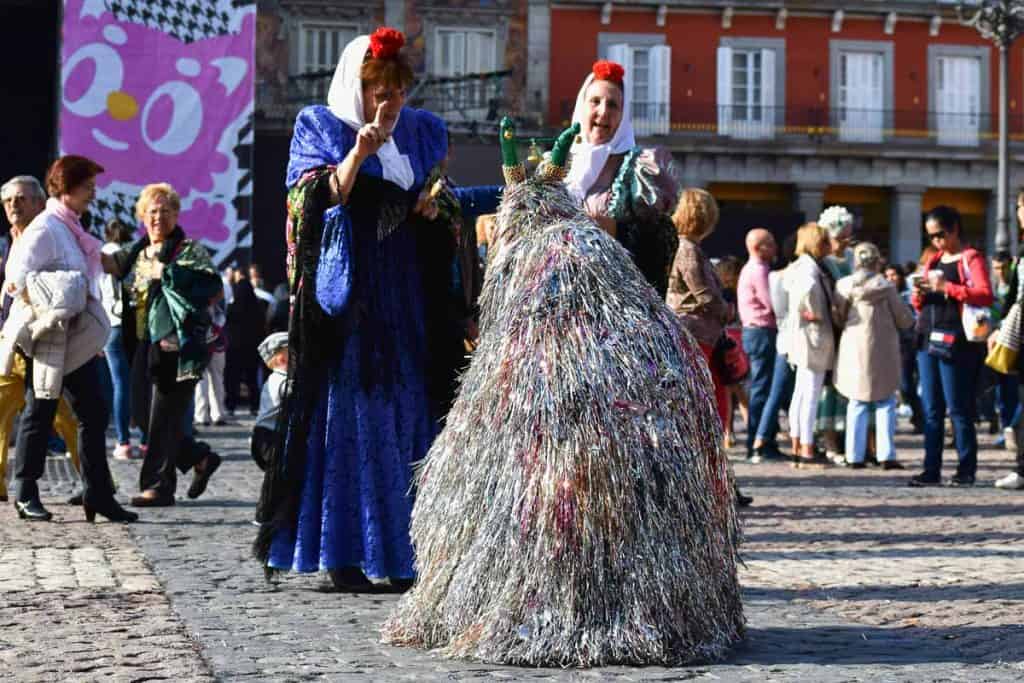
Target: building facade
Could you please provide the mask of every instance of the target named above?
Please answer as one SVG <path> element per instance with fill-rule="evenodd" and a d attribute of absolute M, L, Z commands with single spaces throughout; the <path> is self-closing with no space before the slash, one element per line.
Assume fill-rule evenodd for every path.
<path fill-rule="evenodd" d="M 633 115 L 639 133 L 674 152 L 687 184 L 707 187 L 722 203 L 723 221 L 712 250 L 740 252 L 743 231 L 759 223 L 781 234 L 794 230 L 800 220 L 813 220 L 824 206 L 841 202 L 860 216 L 859 238 L 876 242 L 897 261 L 917 260 L 922 247 L 921 213 L 937 203 L 956 206 L 964 216 L 965 230 L 974 243 L 992 248 L 996 211 L 996 133 L 998 129 L 998 51 L 971 29 L 958 23 L 951 4 L 897 0 L 888 2 L 812 0 L 758 1 L 675 0 L 658 3 L 575 1 L 530 4 L 531 27 L 549 31 L 550 61 L 547 79 L 532 73 L 528 89 L 538 94 L 552 128 L 568 122 L 580 82 L 597 57 L 624 61 L 633 77 Z M 1024 139 L 1024 44 L 1022 40 L 1010 51 L 1009 125 L 1013 141 Z M 1020 185 L 1024 177 L 1016 168 L 1022 149 L 1011 144 L 1011 188 Z"/>
<path fill-rule="evenodd" d="M 498 120 L 505 113 L 518 115 L 532 106 L 538 124 L 544 121 L 539 101 L 527 101 L 527 0 L 454 0 L 448 1 L 386 0 L 259 0 L 256 45 L 256 214 L 258 221 L 253 257 L 265 266 L 269 279 L 278 281 L 283 277 L 284 251 L 283 235 L 285 198 L 284 173 L 295 115 L 304 105 L 326 102 L 327 89 L 342 50 L 351 39 L 386 24 L 406 33 L 408 53 L 417 76 L 408 98 L 410 104 L 433 111 L 446 120 L 456 151 L 449 166 L 455 178 L 474 183 L 500 182 L 500 162 L 495 137 Z"/>

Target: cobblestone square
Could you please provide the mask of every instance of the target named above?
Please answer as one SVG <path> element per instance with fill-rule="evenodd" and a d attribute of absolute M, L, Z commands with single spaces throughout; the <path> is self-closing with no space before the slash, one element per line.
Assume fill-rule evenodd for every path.
<path fill-rule="evenodd" d="M 1024 679 L 1024 573 L 1024 495 L 992 489 L 991 482 L 1010 466 L 1011 457 L 983 437 L 978 486 L 972 489 L 909 489 L 905 484 L 921 452 L 920 438 L 901 431 L 898 445 L 907 473 L 841 469 L 807 470 L 780 463 L 748 465 L 735 452 L 737 476 L 756 503 L 746 511 L 743 578 L 748 638 L 725 662 L 675 669 L 614 667 L 580 671 L 522 669 L 444 660 L 423 652 L 380 646 L 377 631 L 397 597 L 393 594 L 353 595 L 333 592 L 325 575 L 286 576 L 270 584 L 250 556 L 251 522 L 260 474 L 247 455 L 247 422 L 235 427 L 205 429 L 203 435 L 226 459 L 203 499 L 142 513 L 143 522 L 132 526 L 85 522 L 80 511 L 60 504 L 68 489 L 65 469 L 50 463 L 45 501 L 56 514 L 56 524 L 22 524 L 8 504 L 0 512 L 0 667 L 8 681 L 199 680 L 489 680 L 958 681 L 1014 681 Z M 134 492 L 138 462 L 113 462 L 123 498 Z"/>

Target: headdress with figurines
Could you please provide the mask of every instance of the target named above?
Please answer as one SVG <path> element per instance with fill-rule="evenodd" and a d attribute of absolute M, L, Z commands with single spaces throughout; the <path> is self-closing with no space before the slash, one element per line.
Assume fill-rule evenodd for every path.
<path fill-rule="evenodd" d="M 855 217 L 849 210 L 842 206 L 835 205 L 827 208 L 821 213 L 817 221 L 818 225 L 825 229 L 831 237 L 836 238 L 848 229 L 852 229 L 855 221 Z"/>

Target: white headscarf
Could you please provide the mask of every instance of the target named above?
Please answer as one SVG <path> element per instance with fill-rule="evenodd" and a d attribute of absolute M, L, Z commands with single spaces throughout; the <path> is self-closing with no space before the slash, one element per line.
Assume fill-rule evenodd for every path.
<path fill-rule="evenodd" d="M 343 50 L 328 92 L 327 104 L 331 112 L 354 130 L 358 131 L 366 123 L 363 112 L 362 82 L 360 72 L 370 41 L 368 34 L 353 39 Z M 408 157 L 400 152 L 392 135 L 387 140 L 376 153 L 383 167 L 383 177 L 407 190 L 415 183 L 415 176 Z"/>
<path fill-rule="evenodd" d="M 583 139 L 572 146 L 570 167 L 565 181 L 570 191 L 581 203 L 600 174 L 609 156 L 627 152 L 636 145 L 630 112 L 629 75 L 623 77 L 622 89 L 623 93 L 622 119 L 610 142 L 598 145 L 594 145 Z M 586 90 L 596 78 L 592 72 L 587 77 L 578 93 L 572 121 L 581 125 L 581 130 L 585 129 L 586 105 Z"/>

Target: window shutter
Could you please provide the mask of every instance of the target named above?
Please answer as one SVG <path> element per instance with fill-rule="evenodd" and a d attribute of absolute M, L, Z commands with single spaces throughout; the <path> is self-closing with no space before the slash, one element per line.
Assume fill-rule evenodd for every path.
<path fill-rule="evenodd" d="M 671 91 L 670 80 L 671 58 L 671 48 L 666 45 L 657 45 L 650 48 L 649 69 L 649 86 L 648 90 L 655 106 L 652 118 L 652 134 L 667 135 L 670 131 L 670 107 Z"/>
<path fill-rule="evenodd" d="M 635 102 L 635 94 L 634 85 L 632 80 L 633 74 L 633 52 L 628 44 L 615 44 L 608 47 L 607 59 L 617 63 L 624 67 L 625 75 L 625 81 L 624 86 L 630 89 L 629 95 L 629 100 L 631 109 L 630 114 L 635 126 L 637 122 Z"/>
<path fill-rule="evenodd" d="M 732 49 L 728 47 L 718 47 L 717 52 L 717 102 L 718 134 L 723 135 L 731 135 L 730 123 L 732 118 Z"/>
<path fill-rule="evenodd" d="M 778 119 L 775 106 L 776 102 L 776 81 L 775 74 L 776 54 L 774 49 L 761 49 L 761 101 L 763 106 L 761 121 L 763 130 L 761 134 L 765 137 L 774 137 L 776 123 Z"/>

